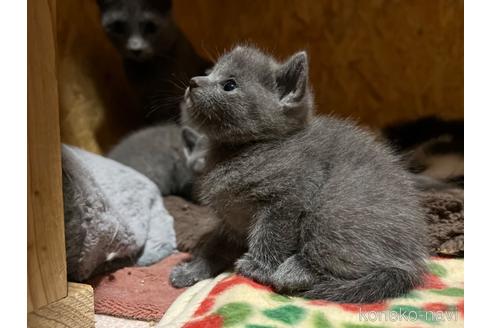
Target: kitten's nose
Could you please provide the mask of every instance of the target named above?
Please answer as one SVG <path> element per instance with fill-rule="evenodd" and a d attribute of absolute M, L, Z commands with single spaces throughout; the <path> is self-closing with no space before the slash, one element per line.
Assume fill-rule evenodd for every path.
<path fill-rule="evenodd" d="M 189 87 L 192 88 L 190 89 L 195 88 L 199 86 L 196 80 L 196 78 L 191 78 L 189 82 Z"/>
<path fill-rule="evenodd" d="M 192 78 L 191 77 L 189 84 L 190 89 L 205 86 L 208 82 L 209 81 L 207 77 L 203 76 L 197 76 Z"/>

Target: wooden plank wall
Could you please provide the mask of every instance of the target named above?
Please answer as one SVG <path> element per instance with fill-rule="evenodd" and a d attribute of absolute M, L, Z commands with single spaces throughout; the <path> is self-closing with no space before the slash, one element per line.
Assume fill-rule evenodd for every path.
<path fill-rule="evenodd" d="M 399 120 L 412 119 L 426 115 L 435 114 L 450 118 L 461 118 L 464 114 L 464 0 L 304 0 L 300 1 L 268 0 L 229 1 L 215 0 L 180 0 L 173 2 L 177 21 L 199 52 L 213 57 L 238 43 L 251 42 L 283 59 L 299 49 L 307 49 L 310 57 L 310 76 L 319 112 L 335 114 L 356 119 L 365 124 L 376 127 Z"/>
<path fill-rule="evenodd" d="M 56 35 L 56 0 L 29 0 L 28 5 L 28 191 L 28 246 L 28 312 L 32 311 L 67 296 L 67 285 L 62 193 L 60 139 L 58 98 L 55 55 Z"/>

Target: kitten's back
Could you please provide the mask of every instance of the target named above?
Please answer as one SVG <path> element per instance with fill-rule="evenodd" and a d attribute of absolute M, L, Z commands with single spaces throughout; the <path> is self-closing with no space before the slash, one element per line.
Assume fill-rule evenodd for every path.
<path fill-rule="evenodd" d="M 187 183 L 191 178 L 191 174 L 187 174 L 188 170 L 186 169 L 185 160 L 182 152 L 183 146 L 183 142 L 181 136 L 181 128 L 175 124 L 166 124 L 142 129 L 127 136 L 108 153 L 108 157 L 135 169 L 149 178 L 158 186 L 163 195 L 176 194 L 180 194 L 182 186 Z"/>

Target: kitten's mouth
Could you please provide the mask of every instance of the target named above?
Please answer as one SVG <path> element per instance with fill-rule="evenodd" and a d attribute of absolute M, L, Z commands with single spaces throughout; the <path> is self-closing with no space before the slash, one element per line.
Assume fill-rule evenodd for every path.
<path fill-rule="evenodd" d="M 185 91 L 184 96 L 185 105 L 188 107 L 190 107 L 192 104 L 192 100 L 190 94 L 190 89 L 188 86 Z"/>

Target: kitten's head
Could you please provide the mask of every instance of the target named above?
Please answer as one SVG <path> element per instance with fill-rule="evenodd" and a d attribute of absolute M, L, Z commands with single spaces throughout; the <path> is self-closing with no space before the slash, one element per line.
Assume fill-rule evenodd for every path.
<path fill-rule="evenodd" d="M 313 109 L 313 98 L 308 83 L 308 61 L 306 52 L 298 52 L 281 64 L 270 56 L 254 48 L 239 46 L 220 58 L 209 75 L 192 78 L 185 94 L 186 108 L 188 115 L 192 122 L 206 133 L 209 138 L 215 142 L 236 144 L 268 139 L 272 139 L 295 132 L 305 126 L 310 119 Z"/>
<path fill-rule="evenodd" d="M 187 167 L 195 174 L 202 172 L 205 167 L 205 160 L 208 143 L 207 137 L 201 134 L 200 134 L 190 127 L 184 126 L 182 130 L 182 137 L 184 145 L 184 154 L 186 162 Z"/>
<path fill-rule="evenodd" d="M 171 16 L 171 0 L 97 0 L 101 11 L 101 21 L 106 32 L 113 44 L 122 55 L 126 58 L 139 61 L 147 60 L 157 54 L 164 52 L 172 45 L 176 38 L 176 26 Z"/>

